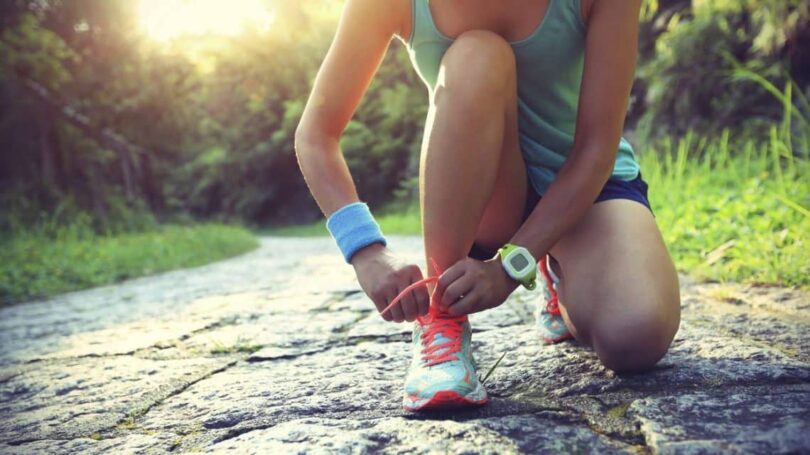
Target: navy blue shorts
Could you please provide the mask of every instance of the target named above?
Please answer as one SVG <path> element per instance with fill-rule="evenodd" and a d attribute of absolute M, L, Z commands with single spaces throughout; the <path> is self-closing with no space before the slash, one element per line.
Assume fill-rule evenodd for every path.
<path fill-rule="evenodd" d="M 594 202 L 595 203 L 616 199 L 626 199 L 638 202 L 652 211 L 648 198 L 648 186 L 640 174 L 635 179 L 628 181 L 609 179 Z M 541 198 L 529 182 L 527 193 L 526 203 L 523 216 L 522 221 L 526 220 L 539 202 Z M 484 260 L 491 259 L 497 252 L 491 251 L 474 243 L 467 256 L 480 260 Z"/>

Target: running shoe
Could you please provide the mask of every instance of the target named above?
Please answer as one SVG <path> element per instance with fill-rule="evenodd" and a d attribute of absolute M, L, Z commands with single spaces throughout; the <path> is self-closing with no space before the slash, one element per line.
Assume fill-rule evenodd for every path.
<path fill-rule="evenodd" d="M 557 288 L 559 280 L 554 273 L 549 264 L 549 256 L 547 255 L 537 264 L 541 275 L 541 288 L 544 295 L 544 301 L 539 302 L 535 314 L 536 325 L 545 343 L 550 344 L 557 343 L 574 337 L 567 328 L 560 312 Z"/>
<path fill-rule="evenodd" d="M 405 383 L 404 409 L 408 411 L 417 411 L 441 408 L 441 409 L 481 405 L 487 402 L 487 393 L 477 376 L 471 350 L 471 327 L 466 316 L 452 317 L 437 313 L 432 306 L 429 314 L 417 320 L 412 337 L 412 360 Z"/>

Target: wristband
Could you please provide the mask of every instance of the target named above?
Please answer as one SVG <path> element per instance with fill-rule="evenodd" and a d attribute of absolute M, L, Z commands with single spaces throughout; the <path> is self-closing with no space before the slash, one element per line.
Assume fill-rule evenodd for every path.
<path fill-rule="evenodd" d="M 380 243 L 386 247 L 387 242 L 366 203 L 361 202 L 355 202 L 342 207 L 328 217 L 326 226 L 342 253 L 346 262 L 351 263 L 352 256 L 359 250 L 374 243 Z"/>

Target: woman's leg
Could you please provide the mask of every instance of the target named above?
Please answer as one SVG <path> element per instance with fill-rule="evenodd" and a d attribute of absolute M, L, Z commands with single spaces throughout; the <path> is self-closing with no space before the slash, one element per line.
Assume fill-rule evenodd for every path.
<path fill-rule="evenodd" d="M 678 329 L 680 318 L 680 300 L 677 274 L 651 212 L 644 206 L 634 201 L 615 199 L 594 204 L 582 221 L 555 245 L 551 252 L 559 264 L 562 273 L 559 293 L 562 313 L 577 339 L 593 347 L 604 366 L 617 371 L 631 371 L 649 369 L 664 355 Z"/>
<path fill-rule="evenodd" d="M 519 226 L 525 202 L 527 179 L 517 140 L 515 60 L 510 45 L 496 34 L 482 31 L 470 31 L 458 37 L 443 56 L 436 88 L 433 93 L 423 141 L 420 175 L 420 197 L 426 255 L 443 270 L 466 257 L 474 240 L 491 247 L 508 238 Z M 414 329 L 414 358 L 405 381 L 404 407 L 410 410 L 481 404 L 487 401 L 486 390 L 478 379 L 470 354 L 471 329 L 468 323 L 460 319 L 437 316 L 419 322 Z M 441 368 L 431 368 L 438 363 L 444 364 Z M 436 274 L 431 267 L 429 274 Z"/>
<path fill-rule="evenodd" d="M 526 197 L 527 177 L 518 142 L 515 61 L 511 46 L 498 35 L 487 31 L 470 31 L 459 36 L 444 55 L 436 88 L 432 97 L 423 141 L 420 174 L 420 195 L 426 256 L 434 259 L 442 271 L 467 255 L 474 240 L 483 247 L 496 249 L 508 240 L 520 225 Z"/>

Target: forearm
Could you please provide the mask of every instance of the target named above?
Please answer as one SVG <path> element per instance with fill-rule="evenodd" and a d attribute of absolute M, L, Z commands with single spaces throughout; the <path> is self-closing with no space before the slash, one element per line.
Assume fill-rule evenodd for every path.
<path fill-rule="evenodd" d="M 513 236 L 510 242 L 527 248 L 536 259 L 546 254 L 563 235 L 580 221 L 594 202 L 612 172 L 616 154 L 605 153 L 604 150 L 592 149 L 578 153 L 574 151 L 529 217 Z"/>
<path fill-rule="evenodd" d="M 386 243 L 365 204 L 359 212 L 355 203 L 360 201 L 348 168 L 339 146 L 339 139 L 326 136 L 316 139 L 303 133 L 297 133 L 295 147 L 299 165 L 312 194 L 325 216 L 329 219 L 327 226 L 348 262 L 354 264 L 358 258 L 370 257 L 379 252 Z M 343 207 L 342 215 L 334 214 Z M 352 221 L 346 225 L 346 217 Z"/>
<path fill-rule="evenodd" d="M 359 200 L 357 192 L 347 165 L 339 146 L 339 139 L 326 136 L 317 136 L 305 131 L 296 135 L 296 154 L 300 168 L 311 193 L 322 211 L 327 217 L 343 206 Z"/>

